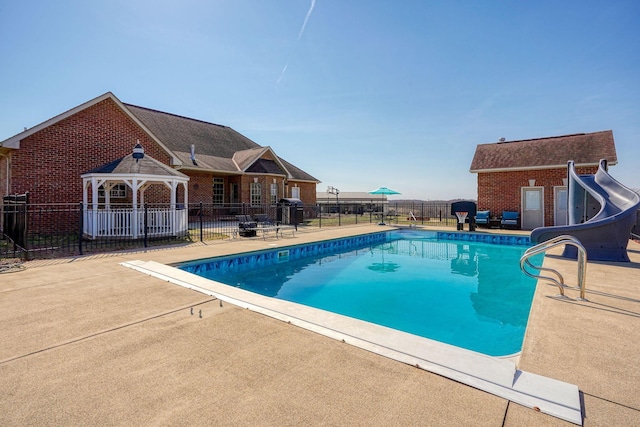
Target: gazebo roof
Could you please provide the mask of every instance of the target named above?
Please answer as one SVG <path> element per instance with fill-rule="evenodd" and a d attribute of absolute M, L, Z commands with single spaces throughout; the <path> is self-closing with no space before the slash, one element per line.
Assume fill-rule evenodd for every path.
<path fill-rule="evenodd" d="M 132 175 L 134 174 L 139 175 L 156 176 L 166 178 L 188 179 L 188 176 L 170 167 L 147 155 L 140 159 L 135 159 L 132 154 L 116 160 L 82 174 L 81 177 L 86 177 L 90 175 L 103 174 Z"/>

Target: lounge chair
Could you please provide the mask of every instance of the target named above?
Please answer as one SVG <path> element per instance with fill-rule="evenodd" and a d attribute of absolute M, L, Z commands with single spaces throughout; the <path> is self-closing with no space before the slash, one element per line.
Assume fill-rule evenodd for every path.
<path fill-rule="evenodd" d="M 267 233 L 273 231 L 275 235 L 277 239 L 279 233 L 282 238 L 284 231 L 290 231 L 293 237 L 296 228 L 291 225 L 283 225 L 281 222 L 272 220 L 267 214 L 255 214 L 254 217 L 257 223 L 257 227 L 256 230 L 262 232 L 263 238 L 266 238 Z"/>
<path fill-rule="evenodd" d="M 489 210 L 485 210 L 483 211 L 477 211 L 475 218 L 475 223 L 478 225 L 482 225 L 488 227 L 489 227 L 490 223 L 490 212 Z"/>
<path fill-rule="evenodd" d="M 257 226 L 260 227 L 277 226 L 278 224 L 274 221 L 266 214 L 257 214 L 253 216 L 256 222 L 257 222 Z"/>
<path fill-rule="evenodd" d="M 519 212 L 503 211 L 501 221 L 501 228 L 509 228 L 520 229 L 520 221 Z"/>

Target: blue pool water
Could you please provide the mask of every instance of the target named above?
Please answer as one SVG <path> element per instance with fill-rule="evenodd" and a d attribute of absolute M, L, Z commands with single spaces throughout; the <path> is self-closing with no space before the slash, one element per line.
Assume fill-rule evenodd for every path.
<path fill-rule="evenodd" d="M 468 233 L 423 232 L 412 230 L 399 230 L 288 248 L 194 262 L 181 265 L 182 269 L 216 281 L 257 293 L 326 310 L 494 356 L 510 355 L 521 351 L 522 343 L 536 281 L 524 275 L 519 268 L 519 259 L 528 246 L 528 238 L 519 236 L 492 236 Z"/>

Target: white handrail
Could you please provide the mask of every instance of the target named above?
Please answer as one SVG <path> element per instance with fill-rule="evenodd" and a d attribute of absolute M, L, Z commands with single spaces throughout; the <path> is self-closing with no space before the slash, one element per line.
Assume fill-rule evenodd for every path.
<path fill-rule="evenodd" d="M 414 212 L 410 211 L 409 212 L 410 217 L 413 222 L 413 228 L 416 228 L 417 224 L 417 219 L 413 213 Z"/>
<path fill-rule="evenodd" d="M 566 235 L 562 235 L 543 242 L 526 250 L 521 258 L 520 263 L 521 270 L 527 275 L 534 278 L 549 280 L 553 282 L 559 287 L 561 296 L 564 296 L 564 279 L 560 273 L 553 269 L 535 266 L 529 260 L 530 257 L 545 252 L 554 247 L 562 245 L 571 245 L 577 248 L 578 254 L 577 260 L 578 264 L 578 286 L 580 290 L 580 295 L 579 300 L 586 301 L 585 295 L 586 291 L 586 269 L 587 257 L 585 248 L 575 236 Z M 547 276 L 536 275 L 526 270 L 525 265 L 529 266 L 536 269 L 552 272 L 558 276 L 558 280 Z"/>

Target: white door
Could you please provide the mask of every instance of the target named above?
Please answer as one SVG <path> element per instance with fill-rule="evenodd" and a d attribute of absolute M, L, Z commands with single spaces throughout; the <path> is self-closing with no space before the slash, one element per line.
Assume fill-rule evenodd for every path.
<path fill-rule="evenodd" d="M 558 226 L 563 225 L 567 225 L 568 221 L 568 215 L 567 186 L 558 186 L 554 188 L 554 225 Z"/>
<path fill-rule="evenodd" d="M 524 230 L 531 230 L 537 227 L 540 227 L 544 225 L 544 218 L 543 187 L 522 187 L 522 209 L 521 228 Z"/>

